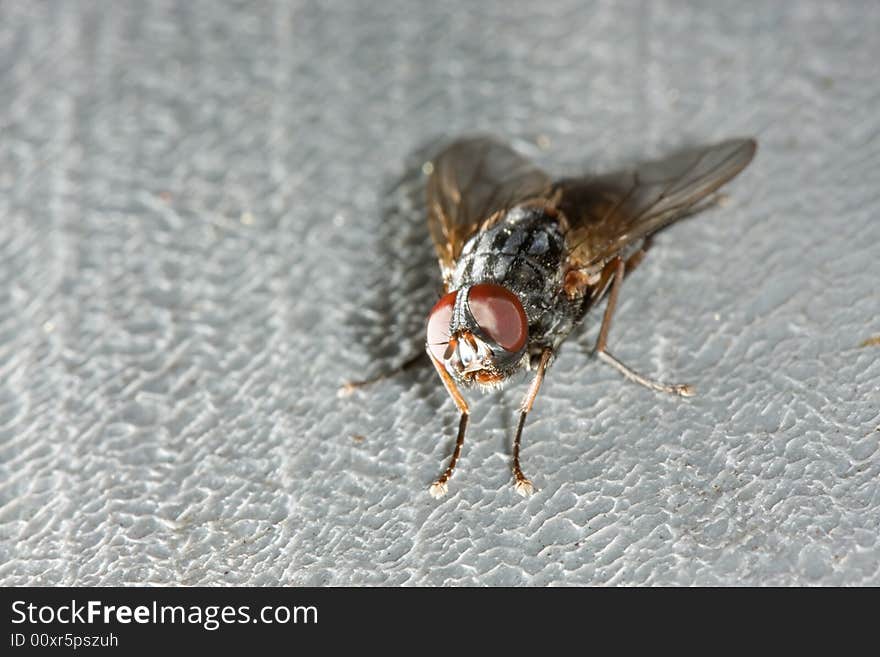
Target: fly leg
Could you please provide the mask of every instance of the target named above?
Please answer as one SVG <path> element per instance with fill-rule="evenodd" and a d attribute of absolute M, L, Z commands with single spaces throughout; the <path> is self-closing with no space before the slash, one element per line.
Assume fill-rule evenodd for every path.
<path fill-rule="evenodd" d="M 447 391 L 452 398 L 461 413 L 457 438 L 454 450 L 448 466 L 441 476 L 430 486 L 429 493 L 436 499 L 443 497 L 448 491 L 447 482 L 451 477 L 461 453 L 469 417 L 469 409 L 466 401 L 456 386 L 454 381 L 441 363 L 427 350 L 430 357 Z"/>
<path fill-rule="evenodd" d="M 625 275 L 631 274 L 642 261 L 653 243 L 653 236 L 650 235 L 644 239 L 638 251 L 627 258 L 625 262 Z"/>
<path fill-rule="evenodd" d="M 695 391 L 691 385 L 685 384 L 668 384 L 652 380 L 640 374 L 617 359 L 606 349 L 608 333 L 618 297 L 621 284 L 623 280 L 628 262 L 618 258 L 613 280 L 597 342 L 594 351 L 599 358 L 615 368 L 628 379 L 654 390 L 684 396 L 692 396 Z M 638 257 L 633 266 L 637 265 L 644 253 L 644 249 L 633 255 L 630 259 Z"/>
<path fill-rule="evenodd" d="M 365 380 L 357 381 L 350 381 L 343 384 L 338 390 L 338 396 L 342 397 L 350 394 L 355 390 L 397 375 L 414 368 L 424 362 L 424 353 L 418 352 L 400 365 L 392 369 Z"/>
<path fill-rule="evenodd" d="M 552 351 L 548 347 L 542 353 L 536 374 L 520 407 L 520 415 L 514 441 L 513 456 L 513 473 L 515 480 L 515 489 L 522 497 L 528 497 L 535 491 L 532 483 L 524 474 L 520 466 L 519 453 L 520 453 L 521 437 L 526 418 L 532 407 L 541 386 L 547 366 L 552 355 Z"/>

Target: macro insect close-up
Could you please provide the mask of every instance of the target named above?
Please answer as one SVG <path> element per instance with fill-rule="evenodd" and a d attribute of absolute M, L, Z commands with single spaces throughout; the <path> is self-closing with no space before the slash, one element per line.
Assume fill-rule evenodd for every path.
<path fill-rule="evenodd" d="M 496 389 L 523 371 L 534 372 L 520 408 L 514 439 L 512 468 L 516 492 L 526 497 L 534 493 L 534 485 L 522 469 L 520 455 L 524 426 L 548 369 L 565 340 L 593 306 L 608 297 L 594 353 L 628 379 L 658 392 L 690 397 L 694 392 L 693 385 L 655 381 L 614 357 L 606 345 L 623 278 L 637 267 L 650 248 L 652 235 L 667 226 L 716 204 L 715 192 L 747 166 L 757 148 L 754 139 L 738 139 L 682 150 L 668 157 L 605 175 L 553 179 L 508 145 L 490 137 L 470 137 L 453 142 L 427 163 L 427 221 L 442 273 L 443 293 L 427 316 L 426 351 L 440 379 L 461 414 L 455 446 L 447 468 L 430 487 L 432 497 L 444 497 L 462 451 L 471 410 L 461 388 Z M 347 384 L 348 390 L 374 380 Z"/>
<path fill-rule="evenodd" d="M 216 633 L 202 623 L 99 623 L 124 646 L 174 643 L 178 629 L 224 645 L 301 635 L 296 608 L 316 606 L 325 634 L 432 623 L 449 605 L 390 607 L 342 601 L 351 587 L 876 586 L 880 583 L 880 186 L 879 3 L 850 0 L 624 3 L 608 0 L 383 1 L 31 2 L 0 2 L 0 489 L 0 585 L 41 588 L 21 603 L 50 604 L 41 587 L 196 587 L 204 621 L 211 588 L 231 587 L 255 611 L 266 587 L 279 622 L 227 623 Z M 68 633 L 38 617 L 10 629 L 14 640 Z M 340 588 L 311 600 L 283 590 Z M 552 629 L 567 610 L 539 608 Z"/>

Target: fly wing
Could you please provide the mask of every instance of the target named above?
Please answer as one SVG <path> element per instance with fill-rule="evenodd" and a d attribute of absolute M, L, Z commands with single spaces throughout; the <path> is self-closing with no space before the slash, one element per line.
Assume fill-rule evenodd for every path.
<path fill-rule="evenodd" d="M 640 164 L 631 170 L 601 176 L 562 180 L 553 185 L 557 200 L 556 207 L 564 213 L 569 225 L 566 239 L 569 249 L 568 268 L 575 269 L 597 268 L 628 246 L 685 216 L 700 202 L 738 174 L 752 160 L 757 144 L 753 139 L 734 139 L 707 146 L 689 149 L 663 159 Z"/>
<path fill-rule="evenodd" d="M 549 188 L 550 180 L 546 174 L 508 146 L 488 137 L 477 137 L 455 141 L 432 160 L 433 169 L 427 183 L 428 224 L 444 276 L 452 271 L 466 241 L 497 213 L 524 200 L 545 194 Z"/>

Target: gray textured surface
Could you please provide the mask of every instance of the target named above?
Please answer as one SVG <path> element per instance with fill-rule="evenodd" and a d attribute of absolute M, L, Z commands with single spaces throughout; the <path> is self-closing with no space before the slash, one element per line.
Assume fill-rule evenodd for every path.
<path fill-rule="evenodd" d="M 557 2 L 413 3 L 193 3 L 5 2 L 0 9 L 0 581 L 7 584 L 241 583 L 246 584 L 880 584 L 880 347 L 858 347 L 880 329 L 877 292 L 880 194 L 880 5 L 872 2 L 718 3 L 702 9 L 682 3 Z M 432 372 L 423 370 L 344 400 L 334 394 L 342 379 L 392 365 L 417 341 L 437 271 L 419 234 L 382 216 L 382 191 L 412 150 L 432 136 L 479 130 L 540 143 L 539 160 L 556 171 L 597 170 L 693 142 L 754 133 L 762 146 L 755 164 L 731 186 L 732 204 L 663 234 L 641 270 L 628 281 L 610 343 L 617 355 L 655 376 L 695 383 L 700 395 L 689 402 L 664 398 L 631 384 L 587 355 L 597 326 L 595 314 L 560 355 L 526 429 L 524 463 L 541 491 L 525 502 L 511 489 L 509 442 L 523 385 L 476 400 L 471 436 L 448 497 L 437 503 L 425 491 L 451 450 L 455 411 Z"/>

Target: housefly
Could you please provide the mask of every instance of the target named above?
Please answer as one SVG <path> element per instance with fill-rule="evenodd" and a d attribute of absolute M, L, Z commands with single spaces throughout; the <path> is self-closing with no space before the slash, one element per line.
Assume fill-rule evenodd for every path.
<path fill-rule="evenodd" d="M 607 296 L 607 302 L 594 353 L 629 379 L 655 390 L 685 396 L 693 394 L 692 386 L 652 381 L 614 357 L 607 349 L 608 333 L 624 277 L 638 265 L 650 245 L 651 236 L 659 230 L 714 203 L 711 195 L 746 167 L 756 151 L 754 139 L 735 139 L 682 151 L 666 158 L 639 164 L 628 170 L 604 175 L 553 179 L 509 146 L 489 137 L 464 138 L 449 145 L 427 164 L 427 222 L 442 272 L 443 294 L 427 315 L 426 352 L 460 414 L 456 443 L 447 468 L 429 489 L 437 499 L 445 494 L 463 446 L 470 410 L 461 388 L 496 389 L 521 370 L 535 373 L 520 406 L 513 446 L 513 473 L 516 492 L 526 497 L 535 490 L 519 464 L 523 428 L 548 369 L 565 339 L 594 305 Z"/>

